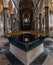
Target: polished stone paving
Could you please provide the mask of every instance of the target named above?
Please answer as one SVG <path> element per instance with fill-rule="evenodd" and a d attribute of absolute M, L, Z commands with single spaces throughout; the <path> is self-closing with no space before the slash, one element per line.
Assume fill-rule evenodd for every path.
<path fill-rule="evenodd" d="M 12 65 L 25 65 L 21 63 L 18 59 L 13 56 L 14 55 L 10 53 L 9 50 L 4 50 L 6 51 L 2 52 L 3 55 L 4 53 L 11 64 Z M 48 55 L 44 52 L 38 57 L 37 58 L 32 64 L 29 65 L 42 65 L 45 60 L 47 56 Z M 0 53 L 1 53 L 1 52 L 0 51 Z"/>
<path fill-rule="evenodd" d="M 7 48 L 7 50 L 3 49 L 2 52 L 0 49 L 0 65 L 25 65 L 23 64 L 14 56 L 13 55 Z M 51 55 L 52 54 L 48 55 L 45 51 L 38 57 L 36 58 L 38 59 L 34 60 L 35 61 L 31 64 L 29 65 L 52 65 L 53 63 L 53 54 Z"/>
<path fill-rule="evenodd" d="M 7 58 L 5 54 L 0 54 L 0 65 L 11 65 L 11 64 Z"/>
<path fill-rule="evenodd" d="M 48 55 L 43 64 L 41 65 L 53 65 L 53 56 Z"/>

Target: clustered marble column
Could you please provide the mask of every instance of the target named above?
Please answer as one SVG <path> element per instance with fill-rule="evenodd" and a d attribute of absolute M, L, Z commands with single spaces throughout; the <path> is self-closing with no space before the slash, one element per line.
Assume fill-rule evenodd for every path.
<path fill-rule="evenodd" d="M 4 33 L 7 33 L 7 9 L 9 8 L 4 8 L 3 12 L 4 10 Z"/>
<path fill-rule="evenodd" d="M 16 31 L 19 31 L 19 21 L 20 20 L 16 19 Z"/>
<path fill-rule="evenodd" d="M 45 33 L 49 33 L 49 13 L 50 15 L 49 10 L 49 6 L 50 0 L 45 0 L 45 17 L 42 17 L 41 9 L 40 8 L 40 12 L 38 16 L 39 20 L 40 21 L 36 20 L 35 23 L 35 29 L 37 32 L 37 26 L 39 29 L 39 31 L 44 31 Z M 37 23 L 37 21 L 38 21 L 38 22 Z"/>
<path fill-rule="evenodd" d="M 31 27 L 32 30 L 34 30 L 35 25 L 35 21 L 33 21 Z"/>
<path fill-rule="evenodd" d="M 37 32 L 38 30 L 38 19 L 40 18 L 37 17 L 35 22 L 35 26 L 37 26 L 35 28 Z"/>
<path fill-rule="evenodd" d="M 45 20 L 43 16 L 43 22 L 42 23 L 43 27 L 42 28 L 45 33 Z"/>
<path fill-rule="evenodd" d="M 13 23 L 13 18 L 14 14 L 12 14 L 10 15 L 11 27 L 11 32 L 13 32 L 13 26 L 14 28 Z"/>
<path fill-rule="evenodd" d="M 48 33 L 49 31 L 49 7 L 45 7 L 45 32 Z"/>
<path fill-rule="evenodd" d="M 33 21 L 35 22 L 34 25 L 35 23 L 34 29 L 36 32 L 36 20 Z"/>
<path fill-rule="evenodd" d="M 13 18 L 13 32 L 16 32 L 16 18 Z"/>
<path fill-rule="evenodd" d="M 17 18 L 14 18 L 14 32 L 18 31 L 18 25 Z"/>
<path fill-rule="evenodd" d="M 49 0 L 45 0 L 45 32 L 48 33 L 49 33 Z"/>
<path fill-rule="evenodd" d="M 19 30 L 19 23 L 17 19 L 18 18 L 14 18 L 14 14 L 11 14 L 11 32 L 15 32 Z"/>
<path fill-rule="evenodd" d="M 14 6 L 12 2 L 11 1 L 12 7 L 10 15 L 11 25 L 11 32 L 15 32 L 14 31 L 15 25 L 14 27 L 15 23 L 14 14 Z"/>
<path fill-rule="evenodd" d="M 35 31 L 42 31 L 42 14 L 39 14 L 39 17 L 36 17 L 35 24 Z"/>
<path fill-rule="evenodd" d="M 11 21 L 9 16 L 8 21 L 8 33 L 12 32 L 11 31 Z"/>
<path fill-rule="evenodd" d="M 39 13 L 39 31 L 42 31 L 42 15 L 43 14 Z"/>
<path fill-rule="evenodd" d="M 8 5 L 8 1 L 7 0 L 3 0 L 3 4 L 4 6 L 3 10 L 4 16 L 4 34 L 8 32 L 7 27 L 7 15 Z"/>

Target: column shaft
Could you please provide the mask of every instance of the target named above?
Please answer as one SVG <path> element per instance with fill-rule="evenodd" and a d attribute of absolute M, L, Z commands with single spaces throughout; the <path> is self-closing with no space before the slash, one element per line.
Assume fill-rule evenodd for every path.
<path fill-rule="evenodd" d="M 33 22 L 35 22 L 34 25 L 35 23 L 34 29 L 36 32 L 36 20 Z"/>
<path fill-rule="evenodd" d="M 48 33 L 49 33 L 49 7 L 45 7 L 45 32 Z"/>
<path fill-rule="evenodd" d="M 19 20 L 16 19 L 16 30 L 19 31 Z"/>
<path fill-rule="evenodd" d="M 13 18 L 13 32 L 16 32 L 16 20 L 17 19 Z"/>
<path fill-rule="evenodd" d="M 38 18 L 36 18 L 35 25 L 35 30 L 38 31 Z"/>
<path fill-rule="evenodd" d="M 4 8 L 4 12 L 3 10 L 4 14 L 4 34 L 7 33 L 7 9 L 9 8 Z"/>
<path fill-rule="evenodd" d="M 43 17 L 43 21 L 42 25 L 43 25 L 42 29 L 45 33 L 45 19 Z"/>
<path fill-rule="evenodd" d="M 42 14 L 40 12 L 39 17 L 39 31 L 42 31 Z"/>
<path fill-rule="evenodd" d="M 11 32 L 13 32 L 13 18 L 14 14 L 11 14 L 11 19 L 10 17 L 11 21 Z"/>

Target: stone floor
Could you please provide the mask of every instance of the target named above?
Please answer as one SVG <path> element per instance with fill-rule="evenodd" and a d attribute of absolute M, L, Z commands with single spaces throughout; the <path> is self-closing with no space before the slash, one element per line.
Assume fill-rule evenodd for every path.
<path fill-rule="evenodd" d="M 52 55 L 48 55 L 43 64 L 41 65 L 53 65 L 53 56 Z"/>
<path fill-rule="evenodd" d="M 11 65 L 11 64 L 7 58 L 5 54 L 0 54 L 0 65 Z"/>
<path fill-rule="evenodd" d="M 5 60 L 7 64 L 6 65 L 25 65 L 20 62 L 18 59 L 13 56 L 13 54 L 11 54 L 9 50 L 4 50 L 4 51 L 0 52 L 0 54 L 3 56 L 4 53 L 5 58 L 7 58 L 7 61 Z M 29 65 L 42 65 L 45 60 L 47 56 L 47 54 L 44 52 L 32 64 Z M 3 64 L 3 61 L 1 65 L 5 65 Z M 8 61 L 8 62 L 7 62 Z"/>
<path fill-rule="evenodd" d="M 2 52 L 0 49 L 0 65 L 25 65 L 23 64 L 14 56 L 13 55 L 7 48 L 7 50 L 3 49 Z M 49 56 L 45 51 L 38 57 L 36 58 L 38 59 L 34 60 L 35 61 L 31 64 L 29 65 L 53 65 L 53 55 L 50 54 Z"/>

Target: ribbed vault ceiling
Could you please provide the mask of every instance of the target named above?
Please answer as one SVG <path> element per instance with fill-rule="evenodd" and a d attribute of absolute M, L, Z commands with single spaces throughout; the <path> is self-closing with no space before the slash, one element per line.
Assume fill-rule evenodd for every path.
<path fill-rule="evenodd" d="M 19 4 L 20 0 L 16 0 L 12 0 L 14 3 L 17 9 L 19 9 Z M 36 5 L 38 1 L 38 0 L 32 0 L 34 5 L 34 9 Z M 21 0 L 22 1 L 24 0 Z M 27 0 L 25 0 L 25 1 L 26 1 Z"/>

